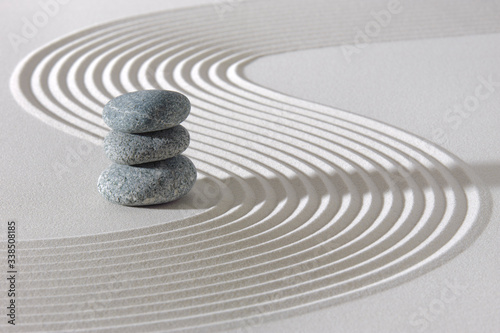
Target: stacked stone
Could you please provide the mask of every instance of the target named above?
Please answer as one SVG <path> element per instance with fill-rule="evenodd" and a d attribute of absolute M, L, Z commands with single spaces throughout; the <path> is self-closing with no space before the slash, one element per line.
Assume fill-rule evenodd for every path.
<path fill-rule="evenodd" d="M 190 111 L 190 101 L 183 95 L 176 92 L 160 90 L 146 90 L 124 94 L 108 102 L 105 106 L 103 112 L 103 120 L 112 130 L 104 140 L 104 147 L 107 157 L 114 162 L 100 176 L 98 182 L 98 191 L 109 201 L 123 205 L 136 206 L 160 204 L 175 200 L 187 194 L 195 183 L 197 173 L 194 165 L 189 158 L 180 154 L 188 148 L 190 140 L 189 133 L 180 123 L 186 119 Z"/>

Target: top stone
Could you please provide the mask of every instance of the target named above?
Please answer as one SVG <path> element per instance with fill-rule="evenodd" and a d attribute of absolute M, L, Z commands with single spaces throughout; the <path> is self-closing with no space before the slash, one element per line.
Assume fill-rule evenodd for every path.
<path fill-rule="evenodd" d="M 156 131 L 166 129 L 177 125 L 186 119 L 190 111 L 190 103 L 186 96 L 176 92 L 163 90 L 144 90 L 124 94 L 113 99 L 104 106 L 103 113 L 103 119 L 106 124 L 114 130 L 126 133 L 143 133 Z"/>

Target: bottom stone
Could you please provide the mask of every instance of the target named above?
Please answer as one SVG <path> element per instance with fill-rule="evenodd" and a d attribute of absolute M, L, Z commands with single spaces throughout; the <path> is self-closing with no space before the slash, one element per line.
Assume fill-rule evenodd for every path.
<path fill-rule="evenodd" d="M 127 165 L 113 164 L 101 173 L 98 182 L 98 191 L 109 201 L 123 205 L 134 206 L 138 206 L 159 204 L 169 202 L 177 199 L 187 194 L 195 183 L 197 175 L 196 168 L 190 159 L 183 155 L 178 155 L 171 158 L 161 161 L 132 166 Z"/>

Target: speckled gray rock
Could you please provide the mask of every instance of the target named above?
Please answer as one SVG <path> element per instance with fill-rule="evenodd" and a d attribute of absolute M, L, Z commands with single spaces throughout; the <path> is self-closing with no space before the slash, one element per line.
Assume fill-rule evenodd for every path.
<path fill-rule="evenodd" d="M 151 205 L 169 202 L 177 199 L 187 194 L 194 184 L 197 176 L 196 169 L 190 159 L 183 155 L 179 155 L 162 161 L 143 164 L 136 166 L 113 164 L 104 171 L 99 178 L 98 183 L 98 191 L 109 201 L 123 205 L 136 206 Z"/>
<path fill-rule="evenodd" d="M 107 156 L 110 160 L 116 163 L 121 164 L 133 165 L 163 160 L 172 157 L 181 153 L 188 148 L 190 141 L 189 133 L 183 126 L 179 125 L 165 130 L 147 133 L 135 134 L 124 133 L 116 131 L 112 131 L 104 138 L 104 149 Z"/>
<path fill-rule="evenodd" d="M 189 115 L 190 109 L 190 103 L 186 96 L 176 92 L 163 90 L 145 90 L 125 94 L 117 97 L 108 102 L 104 107 L 102 116 L 105 123 L 114 130 L 127 133 L 143 133 L 156 131 L 166 129 L 178 125 Z"/>

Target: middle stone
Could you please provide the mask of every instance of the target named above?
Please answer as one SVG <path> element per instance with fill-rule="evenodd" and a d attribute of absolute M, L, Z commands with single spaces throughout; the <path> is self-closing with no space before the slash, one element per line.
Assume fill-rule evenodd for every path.
<path fill-rule="evenodd" d="M 166 159 L 180 154 L 188 148 L 190 141 L 189 133 L 183 126 L 179 125 L 164 130 L 152 132 L 136 134 L 124 133 L 116 131 L 112 131 L 104 138 L 104 149 L 108 158 L 114 162 L 120 164 L 132 165 L 158 161 Z"/>

